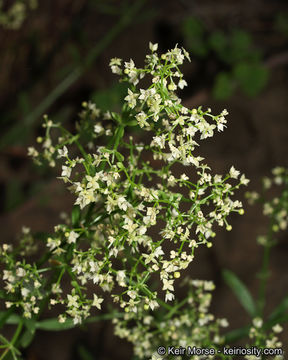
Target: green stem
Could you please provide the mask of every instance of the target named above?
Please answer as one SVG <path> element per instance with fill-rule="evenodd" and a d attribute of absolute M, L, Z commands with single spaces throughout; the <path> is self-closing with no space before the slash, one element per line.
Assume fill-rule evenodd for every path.
<path fill-rule="evenodd" d="M 22 319 L 21 319 L 17 327 L 12 339 L 9 345 L 3 353 L 0 358 L 0 360 L 4 359 L 5 357 L 14 346 L 14 345 L 18 338 L 22 330 L 23 324 Z"/>
<path fill-rule="evenodd" d="M 258 316 L 262 317 L 266 301 L 266 295 L 267 281 L 269 277 L 269 268 L 270 252 L 271 246 L 268 242 L 268 245 L 265 246 L 264 251 L 262 262 L 262 266 L 261 270 L 259 274 L 260 280 L 259 290 L 258 303 Z"/>
<path fill-rule="evenodd" d="M 14 345 L 18 338 L 21 332 L 23 325 L 23 323 L 21 319 L 16 330 L 11 341 L 11 344 Z"/>

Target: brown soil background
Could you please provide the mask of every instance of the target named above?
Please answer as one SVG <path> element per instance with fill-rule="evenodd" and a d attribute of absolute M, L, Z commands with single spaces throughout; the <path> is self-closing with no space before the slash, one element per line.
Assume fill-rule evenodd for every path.
<path fill-rule="evenodd" d="M 141 62 L 146 53 L 149 41 L 158 42 L 161 49 L 173 47 L 179 39 L 178 23 L 188 14 L 198 17 L 211 29 L 240 27 L 252 34 L 256 45 L 265 50 L 263 60 L 271 67 L 268 85 L 257 97 L 249 98 L 238 92 L 226 101 L 216 101 L 211 95 L 211 86 L 205 73 L 197 74 L 197 81 L 188 83 L 189 90 L 185 94 L 184 101 L 187 105 L 209 107 L 216 113 L 224 108 L 228 109 L 229 113 L 227 130 L 202 143 L 202 152 L 215 173 L 224 173 L 233 165 L 251 179 L 249 190 L 259 190 L 262 177 L 269 175 L 272 168 L 278 165 L 287 166 L 288 129 L 287 84 L 288 77 L 287 40 L 281 42 L 273 32 L 272 20 L 277 13 L 288 11 L 288 4 L 284 1 L 193 1 L 147 1 L 144 8 L 148 15 L 120 33 L 96 60 L 92 67 L 49 108 L 49 114 L 68 111 L 68 118 L 74 119 L 80 108 L 81 101 L 86 100 L 92 91 L 104 89 L 117 80 L 109 73 L 108 62 L 111 57 L 133 58 L 137 63 Z M 72 61 L 69 45 L 74 44 L 83 56 L 115 22 L 115 18 L 97 12 L 85 14 L 86 1 L 75 1 L 65 0 L 60 2 L 42 3 L 24 24 L 20 31 L 0 30 L 1 71 L 0 76 L 0 114 L 12 112 L 14 99 L 20 94 L 27 91 L 32 109 L 58 82 L 59 70 Z M 211 250 L 199 249 L 195 262 L 188 271 L 192 278 L 211 279 L 217 283 L 212 309 L 216 316 L 227 317 L 232 328 L 245 325 L 250 320 L 222 279 L 221 268 L 232 269 L 245 282 L 252 294 L 257 295 L 257 279 L 255 275 L 259 270 L 261 263 L 262 248 L 256 244 L 256 236 L 266 232 L 267 221 L 263 216 L 259 207 L 251 207 L 245 202 L 243 190 L 240 197 L 245 204 L 245 216 L 232 216 L 231 222 L 233 229 L 230 233 L 219 231 Z M 35 143 L 34 138 L 39 132 L 41 119 L 30 129 L 30 135 L 23 140 L 7 146 L 0 151 L 0 188 L 1 204 L 7 197 L 7 184 L 16 179 L 28 191 L 35 182 L 40 188 L 8 212 L 2 205 L 0 216 L 1 242 L 13 242 L 23 225 L 29 226 L 35 231 L 52 231 L 53 227 L 59 220 L 59 212 L 70 210 L 74 200 L 53 173 L 43 174 L 33 167 L 26 155 L 27 146 Z M 39 332 L 26 354 L 26 359 L 37 360 L 55 359 L 60 360 L 80 359 L 75 350 L 79 344 L 84 344 L 92 351 L 95 360 L 131 359 L 131 345 L 113 337 L 109 323 L 91 325 L 82 331 L 77 329 L 60 333 Z M 279 243 L 273 250 L 271 260 L 271 275 L 268 286 L 266 311 L 268 315 L 287 293 L 288 285 L 287 259 L 288 251 L 288 237 L 286 232 L 280 234 Z M 54 46 L 54 54 L 46 69 L 36 69 L 37 62 L 34 56 L 43 58 L 51 53 Z M 196 60 L 184 68 L 189 72 L 199 71 Z M 75 34 L 64 36 L 77 16 Z M 85 39 L 77 39 L 77 25 L 84 28 Z M 13 122 L 21 125 L 22 114 L 15 112 Z M 287 350 L 287 339 L 288 329 L 286 324 L 282 339 Z M 4 137 L 11 124 L 4 123 L 2 127 Z M 30 36 L 37 38 L 32 41 Z"/>

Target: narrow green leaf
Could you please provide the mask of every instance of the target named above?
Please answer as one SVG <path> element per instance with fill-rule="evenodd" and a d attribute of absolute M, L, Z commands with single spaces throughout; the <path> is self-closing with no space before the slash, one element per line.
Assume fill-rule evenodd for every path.
<path fill-rule="evenodd" d="M 232 271 L 228 270 L 223 270 L 222 274 L 225 282 L 231 289 L 234 293 L 241 304 L 244 308 L 252 317 L 256 316 L 256 307 L 253 299 L 249 291 L 245 285 Z"/>
<path fill-rule="evenodd" d="M 6 323 L 13 312 L 14 310 L 15 309 L 11 308 L 6 311 L 1 312 L 0 315 L 0 329 L 2 328 L 5 323 Z"/>
<path fill-rule="evenodd" d="M 120 153 L 117 151 L 115 151 L 115 154 L 118 161 L 122 162 L 124 160 L 124 156 Z"/>
<path fill-rule="evenodd" d="M 0 334 L 0 341 L 4 344 L 8 346 L 10 345 L 10 343 L 4 336 Z"/>
<path fill-rule="evenodd" d="M 37 329 L 49 331 L 59 331 L 73 328 L 75 326 L 72 319 L 67 319 L 64 323 L 60 323 L 58 320 L 58 318 L 53 318 L 51 319 L 43 320 L 39 322 L 37 322 L 36 327 Z"/>
<path fill-rule="evenodd" d="M 36 326 L 36 321 L 33 319 L 27 319 L 29 320 L 25 320 L 26 331 L 24 333 L 21 338 L 20 342 L 22 347 L 25 348 L 29 346 L 33 339 L 35 334 Z"/>
<path fill-rule="evenodd" d="M 287 315 L 288 307 L 288 296 L 286 297 L 285 297 L 269 316 L 268 320 L 271 321 L 278 319 L 282 315 Z"/>
<path fill-rule="evenodd" d="M 79 205 L 74 205 L 73 208 L 71 218 L 72 216 L 72 223 L 73 227 L 77 227 L 77 226 L 79 223 L 81 213 Z"/>
<path fill-rule="evenodd" d="M 137 126 L 138 125 L 138 121 L 135 119 L 130 121 L 125 125 L 130 126 Z"/>
<path fill-rule="evenodd" d="M 5 317 L 8 312 L 9 315 L 5 321 L 5 323 L 9 324 L 10 325 L 18 324 L 20 320 L 20 317 L 17 315 L 13 313 L 12 314 L 13 310 L 11 307 L 11 311 L 9 308 L 9 311 L 4 311 L 0 312 L 0 318 Z M 10 310 L 10 314 L 9 312 Z"/>

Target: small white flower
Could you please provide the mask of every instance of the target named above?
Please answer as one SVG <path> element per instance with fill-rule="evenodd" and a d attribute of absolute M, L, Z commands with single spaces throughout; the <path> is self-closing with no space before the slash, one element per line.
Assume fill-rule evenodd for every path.
<path fill-rule="evenodd" d="M 276 325 L 272 327 L 272 330 L 276 333 L 281 333 L 283 330 L 282 326 L 281 326 L 278 324 L 276 324 Z"/>
<path fill-rule="evenodd" d="M 71 174 L 72 169 L 71 168 L 64 165 L 62 165 L 62 171 L 61 175 L 62 177 L 66 177 L 69 178 Z"/>
<path fill-rule="evenodd" d="M 79 297 L 76 295 L 73 296 L 70 294 L 67 295 L 68 302 L 67 306 L 71 308 L 77 309 L 78 307 L 79 309 L 79 302 L 78 304 Z"/>
<path fill-rule="evenodd" d="M 173 280 L 171 280 L 163 279 L 163 285 L 162 290 L 167 290 L 174 291 Z"/>
<path fill-rule="evenodd" d="M 94 132 L 97 134 L 101 133 L 104 129 L 100 123 L 97 123 L 94 127 Z"/>
<path fill-rule="evenodd" d="M 182 89 L 186 86 L 187 86 L 187 82 L 183 79 L 182 79 L 178 82 L 178 86 L 181 90 Z"/>
<path fill-rule="evenodd" d="M 169 301 L 173 301 L 173 300 L 175 297 L 173 293 L 167 292 L 166 293 L 165 298 L 165 302 Z"/>
<path fill-rule="evenodd" d="M 58 149 L 58 158 L 65 157 L 68 155 L 68 150 L 66 146 L 62 146 L 64 147 L 62 149 Z"/>
<path fill-rule="evenodd" d="M 244 174 L 242 174 L 240 178 L 240 183 L 246 186 L 247 186 L 250 181 L 250 180 L 246 178 Z"/>
<path fill-rule="evenodd" d="M 237 179 L 240 173 L 239 171 L 234 168 L 234 167 L 233 165 L 230 169 L 229 174 L 231 177 L 232 178 Z"/>
<path fill-rule="evenodd" d="M 28 156 L 35 157 L 37 157 L 39 154 L 37 150 L 33 147 L 28 147 Z"/>
<path fill-rule="evenodd" d="M 157 51 L 158 47 L 158 43 L 152 44 L 154 43 L 149 42 L 149 49 L 153 52 Z"/>
<path fill-rule="evenodd" d="M 77 238 L 80 236 L 79 234 L 73 231 L 71 231 L 67 240 L 67 241 L 70 245 L 72 243 L 76 243 Z"/>
<path fill-rule="evenodd" d="M 23 296 L 24 300 L 28 295 L 30 291 L 26 288 L 21 288 L 21 295 Z"/>
<path fill-rule="evenodd" d="M 261 318 L 257 317 L 258 318 L 254 318 L 252 322 L 253 324 L 256 328 L 261 328 L 263 324 L 263 320 Z"/>
<path fill-rule="evenodd" d="M 22 268 L 17 268 L 16 271 L 16 275 L 19 277 L 24 277 L 26 275 L 26 271 Z"/>
<path fill-rule="evenodd" d="M 101 310 L 101 304 L 104 300 L 104 299 L 99 297 L 95 294 L 94 293 L 93 298 L 92 306 L 94 306 L 98 309 Z"/>

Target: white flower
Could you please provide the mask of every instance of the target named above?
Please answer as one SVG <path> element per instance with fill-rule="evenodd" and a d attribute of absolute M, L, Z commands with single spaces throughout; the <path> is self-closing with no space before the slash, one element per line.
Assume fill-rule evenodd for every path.
<path fill-rule="evenodd" d="M 257 317 L 258 318 L 254 318 L 252 322 L 253 324 L 256 328 L 261 328 L 263 324 L 263 320 L 261 318 Z"/>
<path fill-rule="evenodd" d="M 138 94 L 133 92 L 128 88 L 128 95 L 123 99 L 128 102 L 129 107 L 133 109 L 136 105 L 136 101 L 138 96 Z"/>
<path fill-rule="evenodd" d="M 162 356 L 161 358 L 156 352 L 155 354 L 153 354 L 151 359 L 149 360 L 163 360 Z"/>
<path fill-rule="evenodd" d="M 147 116 L 143 111 L 139 113 L 136 116 L 137 121 L 138 121 L 141 128 L 145 127 L 143 126 L 148 127 L 149 125 L 149 123 L 145 120 L 147 120 Z"/>
<path fill-rule="evenodd" d="M 104 129 L 100 123 L 97 123 L 94 127 L 94 132 L 97 134 L 101 133 Z"/>
<path fill-rule="evenodd" d="M 120 196 L 117 201 L 117 204 L 119 208 L 125 211 L 127 210 L 129 204 L 126 200 L 124 196 Z"/>
<path fill-rule="evenodd" d="M 76 243 L 77 238 L 80 236 L 79 234 L 73 231 L 71 231 L 67 240 L 67 241 L 70 245 L 72 243 Z"/>
<path fill-rule="evenodd" d="M 87 185 L 87 189 L 91 189 L 90 188 L 95 191 L 96 190 L 100 188 L 98 181 L 97 183 L 98 177 L 96 176 L 92 177 L 88 175 L 87 174 L 86 178 L 88 182 Z"/>
<path fill-rule="evenodd" d="M 19 277 L 24 277 L 26 275 L 26 271 L 22 268 L 17 268 L 16 271 L 16 275 Z"/>
<path fill-rule="evenodd" d="M 157 51 L 158 47 L 158 43 L 152 44 L 154 43 L 149 42 L 149 49 L 153 52 Z"/>
<path fill-rule="evenodd" d="M 66 146 L 62 146 L 64 147 L 62 149 L 58 149 L 58 158 L 65 157 L 68 155 L 68 150 Z"/>
<path fill-rule="evenodd" d="M 28 295 L 30 291 L 26 288 L 21 288 L 21 295 L 23 296 L 24 300 Z"/>
<path fill-rule="evenodd" d="M 175 297 L 173 293 L 167 292 L 166 293 L 165 298 L 165 302 L 169 301 L 173 301 L 173 300 Z"/>
<path fill-rule="evenodd" d="M 240 178 L 240 183 L 246 186 L 250 181 L 250 180 L 246 178 L 244 174 L 242 174 Z"/>
<path fill-rule="evenodd" d="M 272 327 L 272 330 L 276 333 L 280 333 L 284 330 L 283 329 L 279 324 L 276 324 L 276 325 Z"/>
<path fill-rule="evenodd" d="M 234 167 L 233 165 L 230 169 L 229 174 L 231 177 L 232 178 L 237 179 L 240 173 L 239 171 L 234 168 Z"/>
<path fill-rule="evenodd" d="M 151 146 L 156 145 L 160 147 L 162 150 L 165 146 L 165 136 L 163 133 L 161 136 L 157 136 L 153 137 L 153 139 L 151 143 Z"/>
<path fill-rule="evenodd" d="M 173 282 L 175 281 L 171 280 L 163 279 L 163 285 L 162 290 L 167 290 L 174 291 L 174 289 Z"/>
<path fill-rule="evenodd" d="M 116 279 L 119 285 L 123 287 L 127 286 L 125 282 L 126 274 L 125 276 L 125 271 L 123 270 L 120 271 L 120 270 L 117 272 Z"/>
<path fill-rule="evenodd" d="M 226 320 L 228 319 L 223 318 L 221 319 L 219 319 L 219 325 L 222 327 L 228 327 L 229 325 L 228 321 Z"/>
<path fill-rule="evenodd" d="M 66 317 L 62 314 L 63 315 L 59 315 L 58 319 L 59 323 L 65 323 L 66 319 Z"/>
<path fill-rule="evenodd" d="M 69 178 L 71 174 L 72 169 L 71 168 L 64 165 L 62 165 L 62 171 L 61 175 L 62 177 L 66 177 Z"/>
<path fill-rule="evenodd" d="M 37 157 L 39 154 L 37 150 L 33 147 L 28 147 L 28 156 L 35 157 Z"/>
<path fill-rule="evenodd" d="M 78 304 L 79 297 L 76 295 L 73 296 L 69 294 L 67 296 L 68 302 L 67 306 L 73 308 L 79 308 L 79 302 Z"/>
<path fill-rule="evenodd" d="M 160 256 L 160 255 L 164 255 L 164 253 L 161 247 L 162 246 L 160 246 L 156 248 L 154 252 L 154 255 L 156 258 Z"/>
<path fill-rule="evenodd" d="M 181 79 L 178 84 L 178 86 L 181 90 L 182 89 L 186 86 L 187 86 L 187 82 L 183 79 Z"/>
<path fill-rule="evenodd" d="M 93 296 L 93 299 L 92 306 L 94 306 L 100 310 L 101 310 L 101 304 L 104 300 L 103 298 L 99 298 L 95 293 Z"/>

